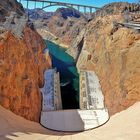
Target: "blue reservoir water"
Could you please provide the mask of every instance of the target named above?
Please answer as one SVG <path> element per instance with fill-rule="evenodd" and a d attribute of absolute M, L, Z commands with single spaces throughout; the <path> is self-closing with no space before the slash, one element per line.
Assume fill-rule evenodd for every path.
<path fill-rule="evenodd" d="M 52 64 L 53 68 L 57 68 L 57 72 L 58 70 L 60 73 L 61 88 L 61 93 L 63 109 L 75 109 L 79 108 L 79 74 L 78 74 L 75 62 L 73 58 L 64 51 L 67 51 L 63 48 L 49 41 L 46 41 L 47 46 L 52 59 Z"/>

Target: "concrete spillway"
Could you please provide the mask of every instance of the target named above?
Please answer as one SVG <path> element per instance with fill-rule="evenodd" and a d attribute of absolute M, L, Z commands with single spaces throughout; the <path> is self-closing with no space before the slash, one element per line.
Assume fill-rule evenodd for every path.
<path fill-rule="evenodd" d="M 62 110 L 61 105 L 60 92 L 56 92 L 59 88 L 54 84 L 57 83 L 59 78 L 55 79 L 56 76 L 52 76 L 56 74 L 54 70 L 50 70 L 48 71 L 52 73 L 45 72 L 45 79 L 46 81 L 43 89 L 41 90 L 43 95 L 43 99 L 41 117 L 41 123 L 44 127 L 55 130 L 62 131 L 82 131 L 98 127 L 108 121 L 109 117 L 108 111 L 104 105 L 104 98 L 101 89 L 98 77 L 97 76 L 94 72 L 90 71 L 91 72 L 81 72 L 80 75 L 80 109 L 74 109 Z M 47 82 L 47 79 L 52 77 L 51 83 L 48 88 Z M 47 88 L 56 89 L 54 90 L 46 90 Z M 46 99 L 50 99 L 51 100 L 46 100 Z M 57 102 L 54 100 L 57 99 Z M 54 98 L 49 98 L 52 97 Z"/>

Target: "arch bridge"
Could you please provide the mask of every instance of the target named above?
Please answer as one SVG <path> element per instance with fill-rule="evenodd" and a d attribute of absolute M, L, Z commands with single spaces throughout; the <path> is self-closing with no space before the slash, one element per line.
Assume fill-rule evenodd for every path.
<path fill-rule="evenodd" d="M 91 6 L 84 5 L 78 4 L 66 3 L 53 1 L 43 0 L 18 0 L 18 2 L 23 3 L 21 2 L 26 2 L 26 8 L 29 9 L 29 3 L 32 2 L 34 3 L 34 9 L 36 8 L 43 9 L 53 6 L 62 6 L 75 9 L 79 11 L 79 12 L 90 13 L 90 14 L 94 12 L 96 10 L 100 9 L 99 7 Z M 37 3 L 41 3 L 41 6 L 38 7 Z"/>

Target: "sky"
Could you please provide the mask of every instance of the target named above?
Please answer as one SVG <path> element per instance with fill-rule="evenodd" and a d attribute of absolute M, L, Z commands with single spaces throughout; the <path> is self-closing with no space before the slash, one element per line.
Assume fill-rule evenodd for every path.
<path fill-rule="evenodd" d="M 125 2 L 134 3 L 138 3 L 139 0 L 52 0 L 50 1 L 59 2 L 57 1 L 62 2 L 68 3 L 79 4 L 93 6 L 100 7 L 104 6 L 106 4 L 114 2 Z M 45 11 L 54 11 L 58 8 L 60 7 L 56 6 L 51 6 L 53 7 L 46 8 Z M 29 2 L 29 9 L 33 9 L 35 4 L 34 2 Z M 26 7 L 27 3 L 23 0 L 21 0 L 24 7 Z M 38 8 L 39 8 L 43 5 L 41 3 L 37 3 L 36 6 Z"/>

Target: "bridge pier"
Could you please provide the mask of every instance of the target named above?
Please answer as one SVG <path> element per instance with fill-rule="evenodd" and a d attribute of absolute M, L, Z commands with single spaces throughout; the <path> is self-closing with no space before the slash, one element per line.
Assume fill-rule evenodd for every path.
<path fill-rule="evenodd" d="M 72 9 L 73 8 L 73 4 L 71 4 Z"/>
<path fill-rule="evenodd" d="M 78 7 L 78 11 L 80 11 L 80 6 L 78 4 L 77 9 Z"/>
<path fill-rule="evenodd" d="M 90 8 L 90 15 L 92 12 L 92 8 Z"/>
<path fill-rule="evenodd" d="M 44 2 L 42 2 L 42 9 L 44 6 Z"/>
<path fill-rule="evenodd" d="M 29 21 L 29 11 L 27 11 L 27 21 Z M 27 6 L 26 4 L 28 10 L 29 8 L 29 0 L 27 0 Z"/>
<path fill-rule="evenodd" d="M 34 7 L 36 10 L 36 0 L 35 0 Z"/>
<path fill-rule="evenodd" d="M 84 13 L 86 13 L 86 6 L 84 6 Z"/>
<path fill-rule="evenodd" d="M 27 4 L 26 5 L 28 10 L 29 6 L 28 8 L 29 5 L 29 1 L 27 0 Z"/>

